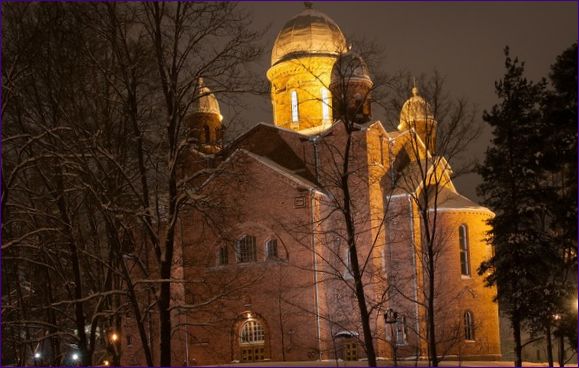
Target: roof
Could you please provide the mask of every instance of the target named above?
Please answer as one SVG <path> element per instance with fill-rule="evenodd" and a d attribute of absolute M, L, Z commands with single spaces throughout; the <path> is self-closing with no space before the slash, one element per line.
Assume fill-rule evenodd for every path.
<path fill-rule="evenodd" d="M 329 17 L 325 14 L 315 9 L 307 8 L 288 21 L 280 31 L 274 43 L 271 60 L 272 65 L 289 57 L 304 54 L 325 54 L 338 55 L 347 49 L 346 39 L 337 24 Z"/>
<path fill-rule="evenodd" d="M 315 175 L 311 171 L 306 164 L 303 149 L 304 141 L 308 141 L 308 137 L 291 130 L 280 128 L 272 125 L 260 123 L 234 140 L 231 144 L 227 145 L 219 155 L 224 159 L 233 153 L 236 149 L 243 149 L 254 154 L 266 158 L 270 161 L 275 163 L 289 172 L 300 176 L 305 180 L 315 183 Z"/>

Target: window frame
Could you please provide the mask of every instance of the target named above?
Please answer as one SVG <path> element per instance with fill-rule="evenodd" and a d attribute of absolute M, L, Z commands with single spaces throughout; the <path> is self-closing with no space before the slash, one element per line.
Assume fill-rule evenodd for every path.
<path fill-rule="evenodd" d="M 298 95 L 296 90 L 291 90 L 290 92 L 291 104 L 291 124 L 294 125 L 299 125 L 299 102 Z"/>
<path fill-rule="evenodd" d="M 331 97 L 330 92 L 327 88 L 323 87 L 321 89 L 322 117 L 322 121 L 329 121 L 331 120 L 330 111 L 330 107 Z"/>
<path fill-rule="evenodd" d="M 219 247 L 217 254 L 217 266 L 225 266 L 229 264 L 229 250 L 227 246 L 223 245 Z"/>
<path fill-rule="evenodd" d="M 239 238 L 236 242 L 236 260 L 238 264 L 245 264 L 255 262 L 257 261 L 257 244 L 256 237 L 251 235 L 245 234 Z M 242 245 L 249 247 L 248 250 L 242 249 Z M 246 239 L 249 239 L 249 244 L 245 243 Z M 247 254 L 247 256 L 244 255 Z"/>
<path fill-rule="evenodd" d="M 463 314 L 464 336 L 464 340 L 467 341 L 475 341 L 476 338 L 474 324 L 474 316 L 471 310 L 466 310 Z"/>
<path fill-rule="evenodd" d="M 243 346 L 254 345 L 265 345 L 265 326 L 258 319 L 252 318 L 242 323 L 239 329 L 239 344 Z M 251 324 L 251 330 L 246 334 L 244 334 L 244 329 Z M 251 338 L 251 341 L 244 341 L 244 337 Z M 261 337 L 261 340 L 256 339 L 257 336 Z M 260 329 L 256 329 L 257 326 Z"/>
<path fill-rule="evenodd" d="M 459 227 L 459 253 L 460 267 L 461 277 L 467 278 L 471 278 L 470 252 L 469 241 L 468 228 L 466 224 L 461 224 Z"/>
<path fill-rule="evenodd" d="M 280 258 L 279 254 L 278 239 L 276 238 L 269 238 L 265 243 L 265 259 L 268 260 L 279 260 Z M 271 249 L 270 245 L 274 245 L 273 249 L 275 250 L 275 254 L 272 255 Z"/>

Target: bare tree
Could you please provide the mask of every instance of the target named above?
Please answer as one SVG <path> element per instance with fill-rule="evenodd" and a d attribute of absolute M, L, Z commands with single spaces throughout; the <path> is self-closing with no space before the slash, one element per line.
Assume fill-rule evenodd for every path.
<path fill-rule="evenodd" d="M 449 236 L 447 225 L 440 220 L 438 208 L 445 199 L 448 188 L 452 186 L 452 179 L 458 175 L 471 170 L 473 162 L 461 162 L 462 157 L 471 142 L 478 137 L 481 127 L 475 120 L 475 111 L 464 99 L 452 100 L 444 90 L 444 80 L 436 71 L 430 79 L 421 78 L 425 97 L 421 97 L 415 84 L 413 94 L 403 107 L 404 94 L 398 94 L 389 102 L 391 119 L 395 121 L 394 115 L 401 111 L 399 128 L 404 136 L 396 139 L 403 145 L 396 150 L 396 156 L 390 169 L 392 185 L 410 198 L 411 206 L 407 215 L 417 219 L 419 239 L 412 238 L 413 251 L 422 271 L 422 279 L 416 281 L 423 284 L 423 295 L 406 295 L 425 311 L 426 335 L 430 364 L 437 366 L 446 349 L 462 337 L 452 337 L 452 331 L 461 331 L 462 326 L 444 331 L 445 326 L 453 325 L 444 315 L 450 305 L 457 302 L 459 295 L 450 296 L 439 278 L 443 276 L 441 268 L 449 248 Z M 409 77 L 402 79 L 400 84 L 402 92 L 410 90 L 412 85 Z M 451 169 L 449 164 L 451 160 L 457 163 L 458 169 Z"/>

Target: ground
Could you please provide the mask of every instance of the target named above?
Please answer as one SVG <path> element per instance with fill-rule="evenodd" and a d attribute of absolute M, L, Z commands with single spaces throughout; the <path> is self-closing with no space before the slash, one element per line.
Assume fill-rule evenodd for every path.
<path fill-rule="evenodd" d="M 291 367 L 363 367 L 365 362 L 359 361 L 338 361 L 333 360 L 321 362 L 319 361 L 283 362 L 274 362 L 268 361 L 249 363 L 236 363 L 221 365 L 219 366 L 244 366 L 277 367 L 282 367 L 286 366 Z M 438 365 L 441 367 L 513 367 L 513 361 L 469 361 L 465 362 L 453 361 L 443 361 Z M 416 364 L 414 361 L 407 361 L 403 362 L 399 362 L 398 366 L 416 366 L 423 367 L 428 366 L 427 362 L 421 361 Z M 522 367 L 549 367 L 548 363 L 524 362 Z M 393 366 L 392 361 L 379 361 L 377 365 L 384 367 L 389 367 Z M 578 367 L 571 364 L 565 367 Z"/>

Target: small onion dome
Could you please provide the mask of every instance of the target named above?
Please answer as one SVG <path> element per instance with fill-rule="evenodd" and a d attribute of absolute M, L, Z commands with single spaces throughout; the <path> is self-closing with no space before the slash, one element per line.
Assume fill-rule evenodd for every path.
<path fill-rule="evenodd" d="M 423 122 L 434 121 L 434 118 L 430 104 L 422 97 L 419 94 L 418 87 L 413 87 L 412 92 L 413 96 L 408 99 L 403 105 L 400 116 L 400 122 L 397 128 L 401 131 L 406 130 L 418 122 Z"/>
<path fill-rule="evenodd" d="M 339 83 L 343 83 L 358 82 L 368 86 L 370 89 L 373 85 L 367 65 L 362 58 L 355 52 L 350 51 L 341 55 L 340 55 L 333 68 L 332 73 L 332 85 Z"/>
<path fill-rule="evenodd" d="M 218 101 L 214 94 L 211 91 L 204 83 L 203 78 L 199 78 L 197 84 L 196 89 L 196 93 L 194 101 L 192 102 L 191 111 L 192 114 L 199 113 L 206 113 L 215 114 L 219 116 L 219 122 L 222 118 Z"/>
<path fill-rule="evenodd" d="M 317 10 L 311 8 L 311 4 L 307 4 L 305 9 L 286 23 L 279 33 L 276 39 L 272 50 L 271 63 L 273 65 L 283 60 L 304 55 L 318 54 L 325 55 L 339 55 L 347 50 L 347 45 L 345 37 L 339 27 L 333 20 L 323 13 Z"/>

